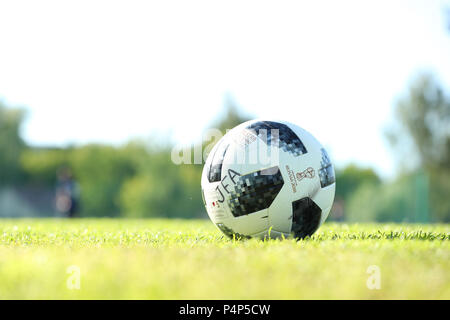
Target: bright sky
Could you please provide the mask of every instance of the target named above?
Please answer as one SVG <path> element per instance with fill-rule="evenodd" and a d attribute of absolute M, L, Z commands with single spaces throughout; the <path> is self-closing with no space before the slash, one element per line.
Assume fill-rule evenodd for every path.
<path fill-rule="evenodd" d="M 0 99 L 9 104 L 24 106 L 30 111 L 22 133 L 27 142 L 37 145 L 62 145 L 92 142 L 122 143 L 134 137 L 147 137 L 152 134 L 169 135 L 177 142 L 188 143 L 201 139 L 202 131 L 221 113 L 225 93 L 230 93 L 245 111 L 257 117 L 285 119 L 296 123 L 308 130 L 325 145 L 338 165 L 350 162 L 373 166 L 383 175 L 390 176 L 394 171 L 394 163 L 382 131 L 392 117 L 392 106 L 399 95 L 404 92 L 411 77 L 421 70 L 433 70 L 444 84 L 450 84 L 450 35 L 446 30 L 445 9 L 450 7 L 449 1 L 309 1 L 169 1 L 32 1 L 0 1 Z"/>

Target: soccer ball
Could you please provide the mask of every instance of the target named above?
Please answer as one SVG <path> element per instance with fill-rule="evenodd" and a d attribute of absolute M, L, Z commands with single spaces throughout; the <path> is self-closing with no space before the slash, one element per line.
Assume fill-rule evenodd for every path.
<path fill-rule="evenodd" d="M 284 121 L 252 120 L 235 127 L 219 140 L 210 152 L 204 166 L 201 181 L 203 201 L 210 218 L 219 229 L 230 238 L 276 238 L 293 236 L 298 239 L 312 235 L 326 219 L 333 203 L 335 191 L 335 179 L 334 168 L 324 147 L 307 131 L 294 124 Z"/>

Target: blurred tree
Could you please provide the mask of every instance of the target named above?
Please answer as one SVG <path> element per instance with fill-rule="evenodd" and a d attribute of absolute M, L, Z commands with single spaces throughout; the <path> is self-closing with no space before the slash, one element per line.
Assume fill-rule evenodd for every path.
<path fill-rule="evenodd" d="M 195 217 L 206 217 L 201 196 L 200 182 L 203 164 L 185 164 L 175 165 L 171 160 L 171 145 L 156 148 L 140 160 L 140 164 L 137 168 L 137 173 L 125 181 L 121 189 L 119 200 L 121 210 L 126 216 L 139 217 L 157 216 L 190 218 Z M 230 95 L 225 95 L 224 113 L 209 127 L 220 130 L 221 134 L 225 134 L 227 129 L 231 129 L 237 125 L 248 120 L 246 116 L 242 115 L 235 101 Z M 213 138 L 208 141 L 199 141 L 202 150 L 210 150 L 217 141 Z M 193 155 L 191 151 L 191 163 L 194 163 Z"/>
<path fill-rule="evenodd" d="M 140 168 L 137 174 L 126 180 L 122 186 L 119 199 L 121 210 L 126 217 L 179 217 L 190 218 L 198 216 L 202 209 L 202 205 L 199 187 L 200 176 L 201 172 L 197 169 L 195 165 L 185 165 L 177 166 L 170 161 L 170 154 L 166 149 L 159 152 L 153 152 L 148 155 L 146 163 Z"/>
<path fill-rule="evenodd" d="M 450 190 L 450 99 L 446 97 L 443 90 L 432 75 L 425 73 L 414 79 L 407 95 L 399 100 L 395 108 L 395 114 L 397 118 L 397 126 L 389 130 L 387 135 L 398 156 L 400 164 L 404 167 L 409 167 L 409 171 L 423 171 L 429 179 L 430 197 L 433 219 L 437 221 L 450 221 L 450 200 L 447 196 Z"/>
<path fill-rule="evenodd" d="M 22 180 L 23 176 L 19 162 L 20 154 L 25 148 L 25 144 L 19 134 L 20 127 L 24 117 L 24 111 L 20 109 L 13 109 L 7 108 L 0 100 L 0 185 L 16 185 Z"/>
<path fill-rule="evenodd" d="M 80 147 L 62 148 L 46 148 L 26 147 L 18 133 L 23 114 L 20 110 L 13 110 L 0 106 L 0 184 L 24 186 L 33 186 L 33 190 L 45 190 L 50 194 L 55 190 L 57 173 L 60 168 L 68 168 L 72 173 L 81 190 L 80 209 L 80 216 L 179 217 L 206 217 L 201 197 L 200 180 L 203 166 L 199 164 L 189 164 L 175 165 L 171 160 L 171 144 L 167 142 L 158 142 L 145 143 L 141 141 L 133 141 L 124 146 L 117 147 L 101 145 L 88 145 Z M 223 133 L 248 119 L 238 111 L 237 105 L 231 97 L 226 96 L 224 114 L 212 125 Z"/>
<path fill-rule="evenodd" d="M 224 134 L 229 130 L 242 123 L 251 119 L 249 116 L 244 114 L 236 101 L 230 93 L 226 93 L 224 97 L 224 105 L 223 114 L 218 119 L 214 121 L 210 127 L 218 129 Z"/>
<path fill-rule="evenodd" d="M 118 199 L 121 187 L 125 180 L 135 174 L 139 159 L 145 151 L 140 148 L 127 146 L 116 148 L 111 146 L 95 145 L 88 145 L 81 147 L 62 149 L 47 149 L 31 148 L 23 152 L 20 161 L 27 178 L 27 183 L 49 189 L 54 189 L 56 185 L 57 172 L 63 167 L 67 167 L 72 171 L 75 181 L 79 183 L 81 192 L 80 209 L 80 216 L 116 216 L 120 214 Z"/>
<path fill-rule="evenodd" d="M 348 211 L 347 207 L 357 190 L 367 185 L 372 186 L 378 186 L 381 181 L 377 174 L 371 168 L 362 168 L 352 164 L 336 170 L 336 194 L 334 204 L 330 216 L 330 220 L 341 221 L 347 220 Z"/>
<path fill-rule="evenodd" d="M 414 209 L 414 205 L 411 178 L 406 176 L 391 183 L 377 184 L 366 183 L 357 188 L 347 202 L 346 215 L 346 220 L 350 222 L 368 222 L 372 221 L 383 222 L 415 222 L 416 220 L 413 215 Z"/>
<path fill-rule="evenodd" d="M 433 169 L 442 168 L 450 169 L 450 100 L 445 96 L 443 91 L 434 77 L 429 74 L 422 74 L 415 79 L 410 88 L 408 95 L 398 102 L 395 109 L 396 115 L 400 123 L 400 131 L 394 132 L 391 131 L 389 137 L 393 145 L 399 148 L 404 148 L 404 145 L 397 146 L 398 142 L 402 143 L 401 135 L 406 135 L 412 139 L 414 150 L 409 150 L 409 152 L 417 154 L 420 166 Z"/>
<path fill-rule="evenodd" d="M 43 187 L 48 186 L 54 186 L 56 182 L 56 173 L 59 168 L 69 165 L 70 154 L 71 150 L 69 149 L 61 149 L 53 148 L 55 149 L 43 148 L 28 148 L 21 153 L 20 160 L 20 164 L 26 176 L 26 182 L 29 184 L 35 185 Z"/>
<path fill-rule="evenodd" d="M 223 112 L 209 127 L 212 129 L 218 129 L 221 135 L 220 137 L 211 137 L 211 139 L 206 139 L 200 142 L 202 145 L 202 149 L 206 159 L 206 155 L 207 156 L 214 146 L 227 131 L 232 129 L 238 125 L 251 119 L 249 115 L 242 113 L 241 109 L 231 94 L 227 93 L 224 97 L 224 105 Z"/>
<path fill-rule="evenodd" d="M 336 169 L 336 181 L 339 181 L 336 185 L 336 196 L 346 200 L 350 197 L 357 188 L 364 184 L 371 184 L 378 185 L 381 181 L 380 179 L 373 169 L 369 168 L 362 168 L 357 166 L 353 164 L 351 164 L 341 169 Z"/>
<path fill-rule="evenodd" d="M 84 147 L 73 150 L 70 157 L 70 166 L 74 174 L 75 179 L 79 182 L 81 190 L 81 214 L 85 216 L 116 216 L 120 215 L 120 210 L 119 195 L 123 182 L 136 173 L 136 167 L 133 161 L 133 152 L 126 148 L 116 148 L 111 146 L 95 145 L 89 145 Z M 134 150 L 134 152 L 139 152 L 139 150 Z"/>

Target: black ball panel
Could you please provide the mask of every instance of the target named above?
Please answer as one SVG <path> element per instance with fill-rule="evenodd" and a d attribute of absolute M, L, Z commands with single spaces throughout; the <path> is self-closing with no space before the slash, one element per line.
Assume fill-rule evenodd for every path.
<path fill-rule="evenodd" d="M 279 193 L 284 184 L 284 180 L 278 167 L 272 167 L 272 168 L 261 170 L 245 175 L 239 176 L 233 189 L 230 193 L 230 198 L 228 202 L 232 214 L 236 217 L 249 214 L 255 212 L 268 208 Z"/>
<path fill-rule="evenodd" d="M 326 187 L 334 183 L 335 181 L 335 177 L 333 167 L 326 151 L 323 147 L 321 150 L 322 153 L 321 166 L 319 170 L 319 176 L 322 188 Z"/>
<path fill-rule="evenodd" d="M 259 121 L 248 126 L 246 129 L 254 131 L 258 137 L 265 141 L 267 145 L 276 145 L 282 150 L 290 153 L 295 156 L 299 156 L 308 152 L 303 143 L 297 135 L 286 125 L 278 122 L 268 121 Z M 278 136 L 274 136 L 272 130 L 278 130 Z"/>
<path fill-rule="evenodd" d="M 216 182 L 221 181 L 221 175 L 222 167 L 225 155 L 227 150 L 229 146 L 229 144 L 222 141 L 221 141 L 217 147 L 214 154 L 210 165 L 207 169 L 207 173 L 208 181 L 211 182 Z"/>
<path fill-rule="evenodd" d="M 292 227 L 291 231 L 294 235 L 295 238 L 301 239 L 312 235 L 316 231 L 319 226 L 322 211 L 320 207 L 309 197 L 305 197 L 292 203 L 292 209 L 293 213 L 292 218 Z"/>

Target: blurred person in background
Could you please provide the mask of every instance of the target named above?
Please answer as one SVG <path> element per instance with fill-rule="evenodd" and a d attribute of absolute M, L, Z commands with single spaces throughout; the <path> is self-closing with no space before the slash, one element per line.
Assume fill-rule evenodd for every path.
<path fill-rule="evenodd" d="M 57 175 L 56 193 L 55 202 L 56 209 L 59 214 L 67 217 L 71 218 L 77 215 L 79 210 L 79 205 L 80 191 L 79 186 L 73 176 L 71 169 L 67 167 L 63 167 L 58 170 Z"/>

